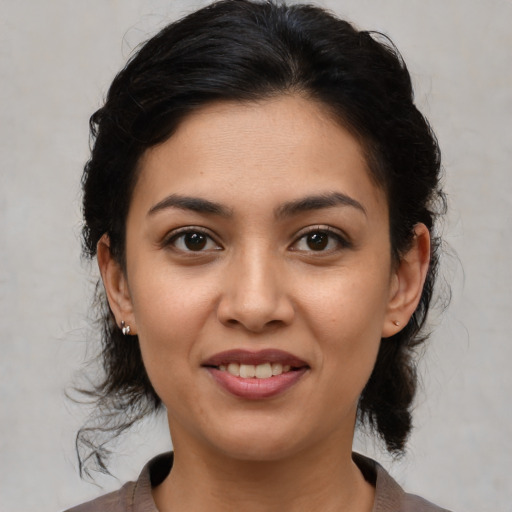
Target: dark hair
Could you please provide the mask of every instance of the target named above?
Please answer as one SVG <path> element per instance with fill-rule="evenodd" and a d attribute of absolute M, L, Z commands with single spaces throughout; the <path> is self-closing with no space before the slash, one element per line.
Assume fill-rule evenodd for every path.
<path fill-rule="evenodd" d="M 391 245 L 395 262 L 410 247 L 415 224 L 422 222 L 430 229 L 433 241 L 430 267 L 419 305 L 409 322 L 401 331 L 381 345 L 375 367 L 359 401 L 359 421 L 370 425 L 383 439 L 391 452 L 402 453 L 411 427 L 411 405 L 416 391 L 415 348 L 427 338 L 421 332 L 430 305 L 438 260 L 439 241 L 433 230 L 435 217 L 444 209 L 444 197 L 439 187 L 440 157 L 438 145 L 428 123 L 414 105 L 411 81 L 405 63 L 391 41 L 381 34 L 356 30 L 352 25 L 317 7 L 309 5 L 288 5 L 272 1 L 224 0 L 209 5 L 168 26 L 143 45 L 113 81 L 105 103 L 91 118 L 92 154 L 83 173 L 83 251 L 86 256 L 95 257 L 98 240 L 107 233 L 114 257 L 124 266 L 125 222 L 138 171 L 137 162 L 146 150 L 171 136 L 184 118 L 200 106 L 216 101 L 255 101 L 282 94 L 301 94 L 326 106 L 340 124 L 356 135 L 365 150 L 372 178 L 388 195 Z M 97 404 L 96 423 L 82 429 L 77 435 L 77 446 L 81 463 L 95 463 L 96 469 L 105 470 L 106 447 L 95 435 L 107 431 L 115 436 L 161 405 L 144 368 L 136 336 L 123 337 L 106 302 L 100 285 L 103 307 L 101 311 L 103 380 L 88 392 Z"/>

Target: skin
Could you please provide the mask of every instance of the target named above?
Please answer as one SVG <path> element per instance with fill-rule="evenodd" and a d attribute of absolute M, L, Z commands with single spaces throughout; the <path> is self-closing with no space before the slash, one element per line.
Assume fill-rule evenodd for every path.
<path fill-rule="evenodd" d="M 413 246 L 398 264 L 391 259 L 387 200 L 383 191 L 371 180 L 361 145 L 318 104 L 303 97 L 290 95 L 255 103 L 219 103 L 208 105 L 186 118 L 172 138 L 144 153 L 127 220 L 125 272 L 111 256 L 106 235 L 98 245 L 98 261 L 111 307 L 119 325 L 123 319 L 139 337 L 144 362 L 153 386 L 167 408 L 176 461 L 169 477 L 153 492 L 159 511 L 204 510 L 324 510 L 363 511 L 372 509 L 374 492 L 350 458 L 358 399 L 372 371 L 381 339 L 396 333 L 408 320 L 418 303 L 428 265 L 430 239 L 425 225 L 416 225 Z M 309 368 L 300 380 L 285 392 L 265 400 L 246 400 L 224 391 L 201 364 L 214 354 L 231 349 L 261 350 L 269 348 L 284 350 L 307 362 Z M 179 195 L 217 203 L 222 212 L 200 212 L 170 204 Z M 307 196 L 345 196 L 344 202 L 299 209 L 296 204 Z M 189 250 L 182 230 L 207 236 L 201 250 Z M 316 232 L 328 245 L 314 246 L 308 232 Z"/>

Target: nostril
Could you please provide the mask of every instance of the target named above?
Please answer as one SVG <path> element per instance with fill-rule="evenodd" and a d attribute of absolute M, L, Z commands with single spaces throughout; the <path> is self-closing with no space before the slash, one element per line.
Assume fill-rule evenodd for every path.
<path fill-rule="evenodd" d="M 252 332 L 260 332 L 275 329 L 292 321 L 294 314 L 294 309 L 287 295 L 278 290 L 277 286 L 267 286 L 256 290 L 255 286 L 249 287 L 240 285 L 228 287 L 221 296 L 217 308 L 217 319 L 226 326 L 233 328 L 243 328 Z"/>
<path fill-rule="evenodd" d="M 266 322 L 264 321 L 260 322 L 247 320 L 245 321 L 241 321 L 234 318 L 225 320 L 224 324 L 231 327 L 242 327 L 252 332 L 267 332 L 278 328 L 286 324 L 284 321 L 277 319 L 270 320 Z"/>

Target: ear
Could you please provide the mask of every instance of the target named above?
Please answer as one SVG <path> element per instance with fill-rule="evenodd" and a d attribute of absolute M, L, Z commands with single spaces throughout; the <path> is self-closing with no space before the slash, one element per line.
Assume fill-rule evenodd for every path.
<path fill-rule="evenodd" d="M 120 265 L 113 256 L 110 249 L 110 241 L 108 235 L 104 234 L 99 241 L 97 245 L 97 260 L 103 283 L 107 296 L 110 307 L 115 317 L 117 325 L 121 328 L 121 322 L 125 322 L 126 325 L 130 327 L 130 334 L 136 334 L 136 329 L 132 303 L 128 284 L 125 273 Z"/>
<path fill-rule="evenodd" d="M 414 228 L 414 236 L 411 247 L 401 259 L 391 278 L 390 298 L 382 333 L 383 338 L 389 337 L 400 331 L 408 322 L 415 310 L 420 300 L 430 260 L 430 235 L 426 226 L 419 222 Z"/>

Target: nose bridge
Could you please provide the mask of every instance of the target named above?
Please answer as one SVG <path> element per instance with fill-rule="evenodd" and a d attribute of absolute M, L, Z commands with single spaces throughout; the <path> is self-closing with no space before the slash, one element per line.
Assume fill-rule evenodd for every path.
<path fill-rule="evenodd" d="M 278 256 L 272 248 L 260 240 L 256 240 L 251 243 L 247 243 L 235 253 L 227 269 L 226 283 L 219 307 L 219 318 L 225 323 L 242 325 L 247 329 L 253 331 L 260 331 L 271 325 L 279 323 L 288 323 L 293 315 L 293 308 L 287 295 L 285 282 Z"/>

